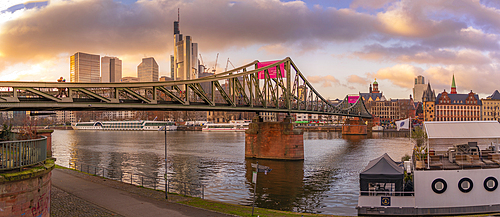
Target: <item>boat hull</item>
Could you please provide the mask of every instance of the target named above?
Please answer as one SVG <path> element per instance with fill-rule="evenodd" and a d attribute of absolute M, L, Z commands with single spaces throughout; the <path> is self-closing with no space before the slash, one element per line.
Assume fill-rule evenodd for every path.
<path fill-rule="evenodd" d="M 224 129 L 208 129 L 202 128 L 202 131 L 205 132 L 245 132 L 246 129 L 230 129 L 232 128 Z"/>
<path fill-rule="evenodd" d="M 477 169 L 443 170 L 424 170 L 414 171 L 414 192 L 408 193 L 413 196 L 396 196 L 389 194 L 369 195 L 359 196 L 357 210 L 358 208 L 358 215 L 379 215 L 384 216 L 393 215 L 397 216 L 406 215 L 410 216 L 419 215 L 458 215 L 477 214 L 496 213 L 500 212 L 500 188 L 497 188 L 500 177 L 500 168 L 479 168 Z M 445 181 L 447 188 L 441 193 L 436 193 L 432 187 L 437 179 Z M 471 189 L 467 191 L 460 187 L 462 182 L 467 179 L 471 181 Z M 486 182 L 493 178 L 497 181 L 494 190 L 487 188 Z M 383 200 L 387 201 L 383 206 Z"/>
<path fill-rule="evenodd" d="M 163 130 L 169 131 L 173 131 L 177 130 L 177 126 L 172 122 L 146 121 L 122 121 L 124 122 L 116 121 L 112 121 L 108 122 L 85 122 L 73 123 L 71 127 L 75 130 L 93 130 L 116 131 L 165 131 Z"/>

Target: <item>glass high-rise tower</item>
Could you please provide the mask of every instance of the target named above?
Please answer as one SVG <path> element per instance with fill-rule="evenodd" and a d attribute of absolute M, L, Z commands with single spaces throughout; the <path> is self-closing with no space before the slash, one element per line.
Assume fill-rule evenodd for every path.
<path fill-rule="evenodd" d="M 101 82 L 121 82 L 122 76 L 122 60 L 116 57 L 110 57 L 106 56 L 101 58 Z"/>
<path fill-rule="evenodd" d="M 100 55 L 89 54 L 78 52 L 70 57 L 70 82 L 94 83 L 100 83 Z"/>
<path fill-rule="evenodd" d="M 157 63 L 153 57 L 148 57 L 150 58 L 143 58 L 141 63 L 139 64 L 137 68 L 138 76 L 140 82 L 157 82 L 159 77 L 159 67 Z"/>

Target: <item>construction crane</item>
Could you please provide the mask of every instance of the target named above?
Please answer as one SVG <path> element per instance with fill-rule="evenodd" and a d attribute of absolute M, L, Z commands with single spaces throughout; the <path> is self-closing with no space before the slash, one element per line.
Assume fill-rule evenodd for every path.
<path fill-rule="evenodd" d="M 205 66 L 204 65 L 203 59 L 201 53 L 200 52 L 199 57 L 200 55 L 201 65 Z"/>
<path fill-rule="evenodd" d="M 236 68 L 229 59 L 228 57 L 225 69 L 225 71 L 227 71 L 228 65 L 229 64 L 230 64 L 234 67 L 232 68 Z"/>
<path fill-rule="evenodd" d="M 217 53 L 215 64 L 214 68 L 212 72 L 215 74 L 216 72 L 217 65 L 219 53 Z"/>

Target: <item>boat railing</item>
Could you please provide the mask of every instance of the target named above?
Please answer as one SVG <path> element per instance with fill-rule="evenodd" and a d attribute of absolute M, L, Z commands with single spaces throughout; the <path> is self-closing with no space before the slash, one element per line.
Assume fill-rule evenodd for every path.
<path fill-rule="evenodd" d="M 376 190 L 372 190 L 370 191 L 359 191 L 359 196 L 414 196 L 414 191 L 394 191 Z"/>
<path fill-rule="evenodd" d="M 196 197 L 204 198 L 205 189 L 205 185 L 196 183 L 185 182 L 173 179 L 169 179 L 165 180 L 165 178 L 161 177 L 150 176 L 144 175 L 138 172 L 128 171 L 124 171 L 117 169 L 111 169 L 104 167 L 85 163 L 81 162 L 69 162 L 69 168 L 97 176 L 138 186 L 149 188 L 156 190 L 165 190 L 169 193 L 176 193 L 189 196 Z"/>
<path fill-rule="evenodd" d="M 431 150 L 429 154 L 424 156 L 423 160 L 418 161 L 415 155 L 416 153 L 414 151 L 413 160 L 414 170 L 458 170 L 475 169 L 500 168 L 500 153 L 491 153 L 486 150 L 482 150 L 477 153 L 472 154 L 468 153 L 459 153 L 447 151 L 435 151 Z"/>

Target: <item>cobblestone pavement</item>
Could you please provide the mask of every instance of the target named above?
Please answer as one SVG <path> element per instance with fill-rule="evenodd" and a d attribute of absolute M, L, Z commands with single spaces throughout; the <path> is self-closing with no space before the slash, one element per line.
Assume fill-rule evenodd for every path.
<path fill-rule="evenodd" d="M 56 187 L 52 186 L 51 191 L 51 208 L 50 212 L 52 217 L 82 216 L 82 217 L 99 216 L 107 217 L 109 216 L 120 217 L 120 215 L 107 210 L 96 205 L 90 203 L 75 196 L 63 191 Z"/>

